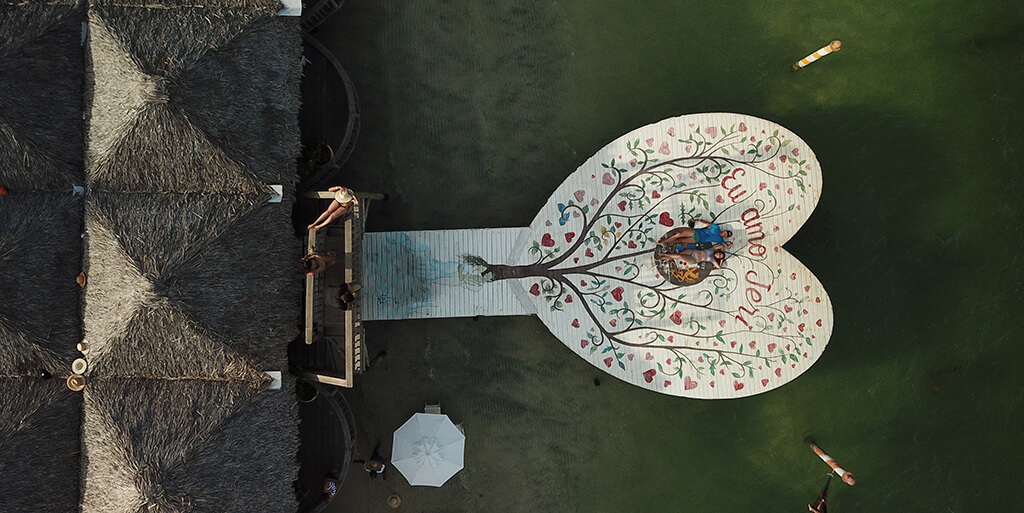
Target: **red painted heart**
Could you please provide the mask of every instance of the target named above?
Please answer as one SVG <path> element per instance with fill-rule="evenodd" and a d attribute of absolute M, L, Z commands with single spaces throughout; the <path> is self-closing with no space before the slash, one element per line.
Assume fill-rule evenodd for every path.
<path fill-rule="evenodd" d="M 617 326 L 617 320 L 615 319 L 611 319 L 609 322 L 610 326 L 615 327 Z"/>
<path fill-rule="evenodd" d="M 594 254 L 590 248 L 588 248 L 585 252 L 585 256 L 590 258 L 594 257 Z"/>
<path fill-rule="evenodd" d="M 542 237 L 541 241 L 541 245 L 547 247 L 551 247 L 555 244 L 553 239 L 550 234 L 551 233 L 545 233 Z"/>
<path fill-rule="evenodd" d="M 653 377 L 657 374 L 655 369 L 648 369 L 647 371 L 643 372 L 643 376 L 645 380 L 647 383 L 651 383 L 653 381 Z"/>
<path fill-rule="evenodd" d="M 781 367 L 777 367 L 774 372 L 777 377 L 781 377 L 782 372 L 782 368 Z"/>
<path fill-rule="evenodd" d="M 818 319 L 815 324 L 819 327 L 822 327 L 822 320 L 820 319 Z"/>
<path fill-rule="evenodd" d="M 602 179 L 602 183 L 605 185 L 612 185 L 616 182 L 611 174 L 606 172 L 603 176 Z"/>
<path fill-rule="evenodd" d="M 665 380 L 663 384 L 663 387 L 666 388 L 670 386 L 671 385 L 671 381 L 667 380 Z"/>
<path fill-rule="evenodd" d="M 608 357 L 604 359 L 604 362 L 606 366 L 611 367 L 611 366 L 613 362 L 613 358 L 612 357 Z"/>
<path fill-rule="evenodd" d="M 614 297 L 616 301 L 622 301 L 623 294 L 624 290 L 623 287 L 617 287 L 611 291 L 612 296 Z"/>
<path fill-rule="evenodd" d="M 659 222 L 660 224 L 667 227 L 670 227 L 674 225 L 674 221 L 671 217 L 667 212 L 660 213 Z"/>
<path fill-rule="evenodd" d="M 624 211 L 626 209 L 627 203 L 624 199 L 623 201 L 620 201 L 617 206 L 621 210 L 619 211 Z"/>
<path fill-rule="evenodd" d="M 579 320 L 578 318 L 574 318 L 571 324 L 573 328 L 579 328 L 580 326 Z"/>
<path fill-rule="evenodd" d="M 645 355 L 645 360 L 653 360 L 654 358 L 654 356 L 649 352 L 648 351 Z"/>
<path fill-rule="evenodd" d="M 724 327 L 726 324 L 726 319 L 725 321 L 724 319 L 719 321 L 719 325 L 720 327 Z"/>
<path fill-rule="evenodd" d="M 575 232 L 568 232 L 564 234 L 565 239 L 567 243 L 570 243 L 575 236 Z"/>
<path fill-rule="evenodd" d="M 537 296 L 539 296 L 540 293 L 540 289 L 539 284 L 535 283 L 532 286 L 529 291 L 532 295 Z"/>
<path fill-rule="evenodd" d="M 805 328 L 805 323 L 802 323 L 798 325 L 798 330 L 802 332 Z"/>
<path fill-rule="evenodd" d="M 582 202 L 585 196 L 586 192 L 585 190 L 581 189 L 574 192 L 574 197 L 576 198 L 577 202 Z"/>
<path fill-rule="evenodd" d="M 662 142 L 662 143 L 659 148 L 658 152 L 664 155 L 669 155 L 671 152 L 669 148 L 669 146 L 667 142 Z"/>
<path fill-rule="evenodd" d="M 687 375 L 684 379 L 684 390 L 691 390 L 695 388 L 697 388 L 698 384 L 697 382 L 693 380 L 688 376 Z"/>
<path fill-rule="evenodd" d="M 669 318 L 673 323 L 677 325 L 681 325 L 681 311 L 677 310 L 672 314 L 671 314 Z"/>
<path fill-rule="evenodd" d="M 565 302 L 568 303 L 572 303 L 573 301 L 573 300 L 572 296 L 567 294 L 565 298 Z"/>
<path fill-rule="evenodd" d="M 652 191 L 651 195 L 652 199 L 657 199 L 661 197 L 661 196 L 658 191 Z"/>
<path fill-rule="evenodd" d="M 768 385 L 769 381 L 768 379 L 762 379 L 761 382 L 762 386 L 765 387 Z"/>
<path fill-rule="evenodd" d="M 589 342 L 589 341 L 585 339 L 581 339 L 580 344 L 581 348 L 585 348 L 588 346 Z"/>
<path fill-rule="evenodd" d="M 634 241 L 630 240 L 627 245 L 629 247 L 627 248 L 633 249 L 637 248 L 637 244 Z"/>
<path fill-rule="evenodd" d="M 794 310 L 793 309 L 792 307 L 788 305 L 784 305 L 784 310 L 786 313 L 790 313 Z"/>
<path fill-rule="evenodd" d="M 771 353 L 775 352 L 775 350 L 777 346 L 778 345 L 774 343 L 770 343 L 767 347 L 769 353 Z"/>
<path fill-rule="evenodd" d="M 734 380 L 733 386 L 735 391 L 738 391 L 744 388 L 744 384 L 738 381 Z"/>

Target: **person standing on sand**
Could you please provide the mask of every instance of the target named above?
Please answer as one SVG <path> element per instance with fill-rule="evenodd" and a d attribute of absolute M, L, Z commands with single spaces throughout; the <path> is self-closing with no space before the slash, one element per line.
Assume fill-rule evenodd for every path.
<path fill-rule="evenodd" d="M 307 229 L 315 231 L 334 222 L 339 218 L 352 212 L 354 206 L 359 203 L 354 193 L 348 188 L 341 186 L 335 186 L 328 189 L 329 192 L 334 192 L 335 196 L 330 205 L 314 222 L 308 225 Z"/>

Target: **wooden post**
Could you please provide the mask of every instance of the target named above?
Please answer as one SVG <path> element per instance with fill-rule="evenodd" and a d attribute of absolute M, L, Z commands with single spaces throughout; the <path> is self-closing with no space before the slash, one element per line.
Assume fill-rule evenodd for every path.
<path fill-rule="evenodd" d="M 851 486 L 852 486 L 856 483 L 852 474 L 839 466 L 839 464 L 830 456 L 826 453 L 810 438 L 806 438 L 805 441 L 819 457 L 833 469 L 842 479 L 846 483 Z"/>
<path fill-rule="evenodd" d="M 831 53 L 840 51 L 842 47 L 841 41 L 837 40 L 833 40 L 830 44 L 825 46 L 797 62 L 793 64 L 792 71 L 797 71 L 802 68 Z"/>

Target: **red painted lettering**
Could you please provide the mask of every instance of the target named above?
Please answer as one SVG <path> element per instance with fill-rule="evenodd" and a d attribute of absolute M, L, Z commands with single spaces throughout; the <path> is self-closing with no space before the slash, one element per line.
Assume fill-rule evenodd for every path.
<path fill-rule="evenodd" d="M 756 208 L 749 208 L 743 212 L 740 216 L 748 235 L 748 240 L 752 243 L 748 248 L 748 252 L 753 256 L 763 258 L 767 252 L 766 247 L 761 244 L 754 242 L 765 238 L 762 224 L 759 220 L 761 215 Z"/>
<path fill-rule="evenodd" d="M 758 286 L 767 290 L 770 291 L 772 285 L 767 285 L 756 282 L 752 280 L 750 276 L 752 273 L 756 279 L 758 274 L 754 270 L 750 270 L 745 274 L 745 278 L 747 282 L 753 285 Z"/>
<path fill-rule="evenodd" d="M 721 182 L 722 187 L 728 190 L 728 196 L 734 203 L 739 201 L 746 193 L 746 190 L 742 188 L 742 184 L 739 181 L 737 176 L 745 176 L 745 171 L 741 168 L 735 168 L 732 174 L 724 177 Z M 727 184 L 730 180 L 737 181 L 736 185 L 730 188 Z"/>

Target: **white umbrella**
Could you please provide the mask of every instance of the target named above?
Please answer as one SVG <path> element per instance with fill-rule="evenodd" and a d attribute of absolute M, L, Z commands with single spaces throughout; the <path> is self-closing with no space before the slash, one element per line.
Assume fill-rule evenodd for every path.
<path fill-rule="evenodd" d="M 392 463 L 407 479 L 411 485 L 430 486 L 440 487 L 464 466 L 465 436 L 451 421 L 446 415 L 438 414 L 416 413 L 394 433 L 393 442 Z"/>

